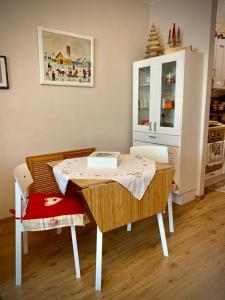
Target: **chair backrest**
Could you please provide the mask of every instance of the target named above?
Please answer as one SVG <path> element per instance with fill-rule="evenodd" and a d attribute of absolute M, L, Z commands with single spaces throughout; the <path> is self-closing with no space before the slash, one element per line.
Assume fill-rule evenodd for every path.
<path fill-rule="evenodd" d="M 14 169 L 13 173 L 15 180 L 18 184 L 24 201 L 26 201 L 26 193 L 28 188 L 33 182 L 33 180 L 30 172 L 28 168 L 26 163 L 24 163 L 19 165 Z"/>
<path fill-rule="evenodd" d="M 78 157 L 87 156 L 96 150 L 95 148 L 85 148 L 81 149 L 72 150 L 61 152 L 37 155 L 26 157 L 26 161 L 34 181 L 32 185 L 30 186 L 29 191 L 31 194 L 32 192 L 39 193 L 47 193 L 60 192 L 53 173 L 46 163 L 53 161 L 61 160 Z"/>
<path fill-rule="evenodd" d="M 167 146 L 155 145 L 145 145 L 143 146 L 136 146 L 130 147 L 130 153 L 133 154 L 138 154 L 145 157 L 155 161 L 159 163 L 167 163 L 169 162 L 168 155 L 168 150 Z"/>

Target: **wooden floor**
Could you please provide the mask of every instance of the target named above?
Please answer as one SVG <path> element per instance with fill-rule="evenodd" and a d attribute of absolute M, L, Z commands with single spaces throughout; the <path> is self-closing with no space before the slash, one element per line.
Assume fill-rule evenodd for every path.
<path fill-rule="evenodd" d="M 170 254 L 170 258 L 163 257 L 157 224 L 155 217 L 134 224 L 132 232 L 126 232 L 124 227 L 105 234 L 103 248 L 103 292 L 96 292 L 94 288 L 95 276 L 95 228 L 91 226 L 79 229 L 78 236 L 78 243 L 81 267 L 81 279 L 76 279 L 74 275 L 72 249 L 69 229 L 64 229 L 62 235 L 56 235 L 55 231 L 29 233 L 29 253 L 23 257 L 23 282 L 22 287 L 15 287 L 14 270 L 14 225 L 12 221 L 0 225 L 0 290 L 1 300 L 10 299 L 55 299 L 111 299 L 115 300 L 122 299 L 178 300 L 182 299 L 189 300 L 225 300 L 225 193 L 213 192 L 208 193 L 204 200 L 194 201 L 183 206 L 174 206 L 175 234 L 171 235 L 167 232 L 167 238 Z M 164 218 L 167 227 L 166 214 Z"/>

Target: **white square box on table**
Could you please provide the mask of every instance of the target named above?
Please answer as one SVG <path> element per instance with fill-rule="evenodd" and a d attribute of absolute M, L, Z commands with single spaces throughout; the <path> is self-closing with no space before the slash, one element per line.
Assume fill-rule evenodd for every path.
<path fill-rule="evenodd" d="M 88 168 L 117 168 L 119 163 L 119 160 L 120 152 L 116 152 L 100 151 L 95 151 L 87 157 L 87 164 Z"/>

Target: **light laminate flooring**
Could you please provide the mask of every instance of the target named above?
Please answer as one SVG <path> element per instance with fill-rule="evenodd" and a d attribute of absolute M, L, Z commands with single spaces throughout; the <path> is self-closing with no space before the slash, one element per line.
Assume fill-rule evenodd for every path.
<path fill-rule="evenodd" d="M 71 239 L 69 227 L 62 230 L 62 235 L 57 235 L 55 230 L 40 232 L 29 233 L 29 253 L 23 256 L 23 282 L 21 287 L 15 287 L 14 268 L 14 223 L 12 219 L 0 222 L 0 300 L 12 299 L 31 300 L 54 299 L 83 299 L 87 300 L 96 299 L 110 299 L 117 300 L 128 299 L 171 300 L 225 300 L 225 194 L 209 190 L 204 200 L 197 200 L 182 206 L 174 205 L 175 234 L 169 234 L 167 218 L 167 213 L 164 217 L 170 258 L 163 257 L 157 223 L 155 217 L 134 223 L 131 232 L 127 232 L 125 227 L 104 234 L 103 249 L 103 283 L 101 292 L 96 292 L 94 288 L 95 280 L 95 252 L 96 232 L 94 224 L 78 229 L 78 244 L 82 278 L 75 279 Z"/>

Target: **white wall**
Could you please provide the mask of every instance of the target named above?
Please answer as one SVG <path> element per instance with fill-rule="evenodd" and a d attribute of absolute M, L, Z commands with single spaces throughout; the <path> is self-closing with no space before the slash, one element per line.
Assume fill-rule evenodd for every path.
<path fill-rule="evenodd" d="M 0 90 L 0 218 L 8 216 L 8 208 L 14 207 L 14 189 L 12 171 L 15 166 L 24 161 L 25 156 L 43 153 L 47 153 L 91 146 L 95 146 L 99 149 L 127 152 L 131 142 L 132 78 L 132 61 L 143 58 L 149 27 L 149 8 L 147 4 L 132 0 L 53 0 L 38 1 L 34 0 L 0 0 L 0 55 L 7 55 L 10 90 Z M 95 38 L 95 88 L 45 86 L 39 84 L 38 49 L 37 44 L 37 25 L 49 28 L 91 36 Z"/>
<path fill-rule="evenodd" d="M 168 33 L 174 22 L 181 28 L 183 45 L 192 45 L 192 48 L 204 54 L 203 84 L 202 97 L 202 112 L 199 117 L 201 121 L 201 136 L 199 154 L 199 178 L 197 194 L 201 196 L 204 192 L 204 181 L 205 169 L 206 149 L 209 112 L 209 106 L 211 91 L 211 75 L 213 56 L 214 35 L 215 31 L 216 11 L 217 0 L 179 0 L 159 1 L 153 1 L 150 10 L 150 21 L 159 25 L 160 30 L 165 46 L 168 38 Z"/>

